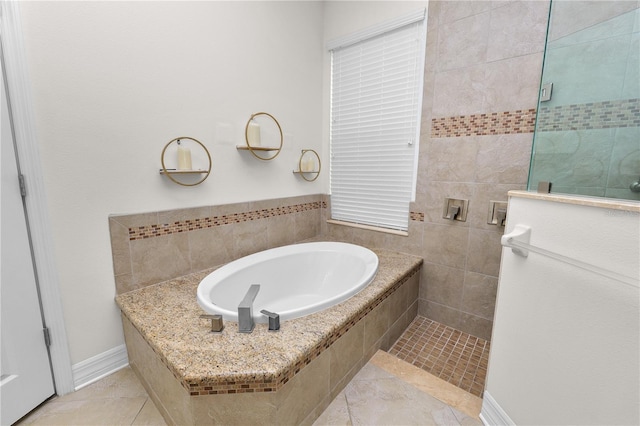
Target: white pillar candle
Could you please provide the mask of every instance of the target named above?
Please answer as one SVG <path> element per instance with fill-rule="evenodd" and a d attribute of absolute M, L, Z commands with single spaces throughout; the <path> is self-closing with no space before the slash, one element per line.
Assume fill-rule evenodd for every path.
<path fill-rule="evenodd" d="M 260 126 L 258 123 L 250 122 L 248 126 L 247 133 L 247 137 L 250 147 L 257 147 L 261 146 L 261 139 Z"/>
<path fill-rule="evenodd" d="M 181 147 L 183 146 L 178 146 L 178 170 L 191 170 L 192 168 L 191 152 L 189 148 Z"/>
<path fill-rule="evenodd" d="M 304 159 L 303 157 L 302 166 L 302 171 L 305 172 L 310 172 L 314 170 L 315 164 L 313 157 L 309 155 L 307 155 Z"/>

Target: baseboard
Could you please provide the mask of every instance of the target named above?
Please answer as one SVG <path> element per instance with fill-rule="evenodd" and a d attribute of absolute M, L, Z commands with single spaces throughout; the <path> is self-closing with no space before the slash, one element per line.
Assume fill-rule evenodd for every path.
<path fill-rule="evenodd" d="M 125 344 L 123 344 L 72 366 L 75 391 L 121 369 L 128 365 L 128 358 Z"/>
<path fill-rule="evenodd" d="M 484 390 L 482 407 L 480 415 L 480 419 L 485 426 L 515 426 L 515 424 L 489 393 L 490 392 Z"/>

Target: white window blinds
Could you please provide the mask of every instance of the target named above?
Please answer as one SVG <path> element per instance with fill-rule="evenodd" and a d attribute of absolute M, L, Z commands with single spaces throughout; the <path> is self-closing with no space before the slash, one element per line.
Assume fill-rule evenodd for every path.
<path fill-rule="evenodd" d="M 330 155 L 331 219 L 403 231 L 408 230 L 409 206 L 415 195 L 415 187 L 424 66 L 425 12 L 421 11 L 368 31 L 368 34 L 357 34 L 330 44 L 332 57 Z"/>

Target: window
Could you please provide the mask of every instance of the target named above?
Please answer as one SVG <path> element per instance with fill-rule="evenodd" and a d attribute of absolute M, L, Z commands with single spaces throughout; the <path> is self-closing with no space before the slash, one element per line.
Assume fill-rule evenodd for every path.
<path fill-rule="evenodd" d="M 328 44 L 332 59 L 331 82 L 331 125 L 330 132 L 331 160 L 330 164 L 331 216 L 334 220 L 407 232 L 410 202 L 415 199 L 415 189 L 420 127 L 426 25 L 425 11 L 422 10 Z"/>

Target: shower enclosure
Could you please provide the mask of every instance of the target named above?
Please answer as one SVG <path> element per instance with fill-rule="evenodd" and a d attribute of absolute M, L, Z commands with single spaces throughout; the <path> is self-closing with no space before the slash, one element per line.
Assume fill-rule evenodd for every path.
<path fill-rule="evenodd" d="M 536 126 L 528 186 L 529 190 L 536 190 L 540 181 L 552 182 L 552 192 L 635 200 L 640 200 L 640 1 L 557 1 L 553 0 L 551 7 Z"/>

